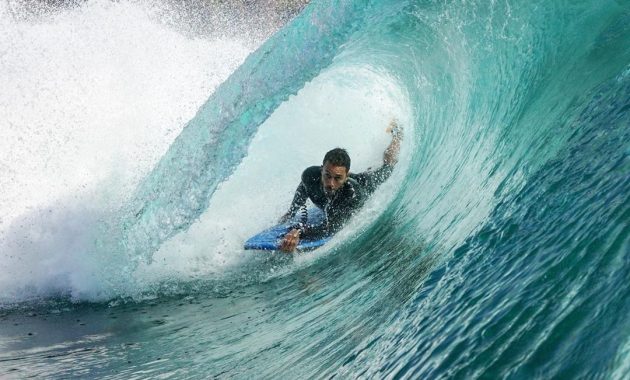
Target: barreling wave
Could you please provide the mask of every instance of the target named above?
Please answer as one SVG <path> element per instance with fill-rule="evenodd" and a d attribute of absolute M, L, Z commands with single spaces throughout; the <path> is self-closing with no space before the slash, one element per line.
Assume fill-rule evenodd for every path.
<path fill-rule="evenodd" d="M 99 258 L 116 257 L 115 266 L 125 270 L 102 277 L 103 298 L 127 296 L 130 288 L 158 283 L 158 295 L 217 291 L 214 282 L 208 288 L 182 285 L 219 279 L 238 312 L 230 325 L 218 320 L 205 321 L 204 328 L 223 332 L 207 339 L 217 347 L 236 341 L 245 349 L 225 355 L 211 350 L 203 353 L 215 373 L 271 378 L 280 371 L 300 377 L 495 378 L 623 378 L 628 375 L 630 198 L 630 11 L 626 2 L 505 1 L 501 2 L 367 1 L 312 1 L 300 15 L 256 50 L 211 96 L 186 126 L 120 213 L 107 219 L 95 240 Z M 319 159 L 318 153 L 338 139 L 353 146 L 359 158 L 372 164 L 381 142 L 374 132 L 394 116 L 405 128 L 405 145 L 394 175 L 322 253 L 279 265 L 245 255 L 238 246 L 248 234 L 273 221 L 288 200 L 301 166 Z M 228 257 L 239 257 L 237 273 L 228 275 L 225 266 L 191 274 L 191 267 Z M 161 260 L 174 265 L 180 257 L 187 259 L 189 266 L 151 271 Z M 266 305 L 266 313 L 253 315 L 260 303 Z M 172 355 L 186 357 L 174 343 Z M 275 294 L 259 301 L 258 292 Z M 259 331 L 268 332 L 264 341 L 257 338 Z M 123 288 L 108 285 L 128 281 Z M 230 292 L 242 288 L 242 297 Z"/>
<path fill-rule="evenodd" d="M 257 128 L 276 109 L 279 104 L 293 94 L 329 64 L 340 46 L 357 27 L 365 13 L 365 4 L 361 2 L 340 2 L 333 13 L 325 4 L 308 8 L 303 15 L 288 28 L 273 37 L 247 59 L 231 77 L 221 85 L 187 125 L 157 166 L 145 180 L 138 191 L 131 214 L 124 222 L 124 243 L 132 256 L 143 255 L 149 259 L 162 242 L 181 230 L 186 229 L 205 211 L 216 187 L 228 177 L 243 158 Z"/>
<path fill-rule="evenodd" d="M 203 201 L 242 156 L 256 126 L 286 97 L 325 66 L 368 70 L 383 78 L 389 78 L 405 96 L 409 134 L 409 161 L 404 163 L 393 200 L 380 199 L 386 206 L 357 237 L 348 237 L 339 253 L 360 261 L 369 257 L 367 267 L 341 280 L 347 298 L 339 297 L 352 311 L 337 311 L 338 324 L 326 325 L 329 330 L 350 331 L 353 323 L 366 325 L 357 345 L 344 345 L 327 333 L 300 333 L 329 341 L 301 351 L 304 357 L 316 357 L 315 364 L 304 365 L 302 375 L 312 375 L 328 367 L 347 375 L 431 377 L 517 377 L 603 374 L 613 366 L 614 354 L 627 338 L 627 312 L 628 196 L 629 87 L 628 8 L 619 3 L 574 5 L 544 2 L 465 3 L 401 2 L 317 2 L 286 29 L 266 46 L 289 52 L 281 58 L 267 57 L 263 76 L 275 83 L 274 91 L 256 87 L 257 96 L 264 94 L 265 108 L 227 113 L 240 121 L 223 129 L 227 137 L 208 148 L 202 168 L 218 164 L 224 171 L 209 172 L 211 177 L 176 175 L 195 191 L 201 188 Z M 167 173 L 187 162 L 191 150 L 202 147 L 194 136 L 194 149 L 177 147 L 166 158 L 176 166 L 162 166 L 153 175 L 171 179 Z M 189 223 L 205 207 L 193 201 L 182 220 Z M 230 90 L 237 80 L 257 78 L 242 69 L 225 84 Z M 317 266 L 328 282 L 326 266 L 340 264 L 333 260 Z M 212 128 L 216 115 L 204 118 L 203 129 Z M 240 85 L 235 97 L 249 94 L 249 85 Z M 215 99 L 232 101 L 232 97 L 217 91 Z M 247 110 L 258 101 L 246 99 Z M 166 192 L 169 202 L 180 196 Z M 350 290 L 358 280 L 362 290 Z M 279 366 L 269 366 L 269 377 Z M 339 356 L 347 358 L 339 368 Z M 396 295 L 397 287 L 408 289 Z M 315 44 L 310 33 L 316 29 Z M 232 110 L 224 105 L 215 110 Z M 175 214 L 167 207 L 169 218 Z"/>

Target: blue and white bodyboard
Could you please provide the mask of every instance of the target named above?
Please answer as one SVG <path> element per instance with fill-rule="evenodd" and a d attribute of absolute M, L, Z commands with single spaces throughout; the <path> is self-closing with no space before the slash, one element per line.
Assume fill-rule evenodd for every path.
<path fill-rule="evenodd" d="M 286 223 L 274 226 L 255 235 L 247 240 L 244 245 L 244 249 L 249 250 L 279 250 L 282 239 L 291 229 L 295 228 L 296 224 L 300 221 L 299 215 Z M 311 250 L 319 247 L 323 245 L 332 238 L 328 235 L 327 237 L 312 239 L 305 238 L 300 240 L 296 248 L 298 250 Z M 307 212 L 307 219 L 306 223 L 310 225 L 317 225 L 324 223 L 325 217 L 323 211 L 318 208 L 310 208 Z"/>

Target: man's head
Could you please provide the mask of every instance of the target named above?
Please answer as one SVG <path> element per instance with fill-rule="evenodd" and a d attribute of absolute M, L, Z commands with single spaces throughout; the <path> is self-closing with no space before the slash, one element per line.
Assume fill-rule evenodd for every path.
<path fill-rule="evenodd" d="M 336 148 L 326 153 L 323 160 L 323 164 L 321 172 L 321 178 L 323 189 L 326 195 L 330 197 L 347 182 L 351 160 L 346 150 L 341 148 Z"/>

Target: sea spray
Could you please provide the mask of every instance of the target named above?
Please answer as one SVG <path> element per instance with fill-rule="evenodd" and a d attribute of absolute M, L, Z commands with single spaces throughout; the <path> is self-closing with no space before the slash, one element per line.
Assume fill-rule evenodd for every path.
<path fill-rule="evenodd" d="M 184 36 L 152 18 L 152 10 L 127 2 L 94 1 L 48 13 L 44 10 L 24 15 L 14 3 L 2 3 L 0 58 L 0 106 L 2 138 L 0 142 L 0 239 L 0 276 L 1 302 L 18 302 L 33 298 L 71 295 L 77 299 L 105 299 L 125 292 L 119 288 L 132 277 L 120 276 L 121 268 L 130 265 L 120 253 L 117 241 L 110 239 L 118 225 L 120 204 L 128 200 L 134 189 L 213 90 L 242 62 L 251 49 L 248 41 L 225 38 L 196 39 Z"/>

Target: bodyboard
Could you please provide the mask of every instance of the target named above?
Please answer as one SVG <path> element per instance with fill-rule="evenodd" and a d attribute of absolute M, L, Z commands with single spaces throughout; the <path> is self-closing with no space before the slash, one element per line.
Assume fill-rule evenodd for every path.
<path fill-rule="evenodd" d="M 281 241 L 285 234 L 295 227 L 299 220 L 299 216 L 285 223 L 277 225 L 263 231 L 253 236 L 246 241 L 244 245 L 244 249 L 249 250 L 279 250 Z M 305 238 L 300 240 L 296 248 L 298 251 L 311 250 L 317 248 L 323 245 L 332 238 L 328 236 L 323 238 L 311 239 Z M 307 224 L 312 225 L 318 225 L 324 222 L 325 218 L 324 213 L 318 208 L 310 208 L 307 212 Z"/>

